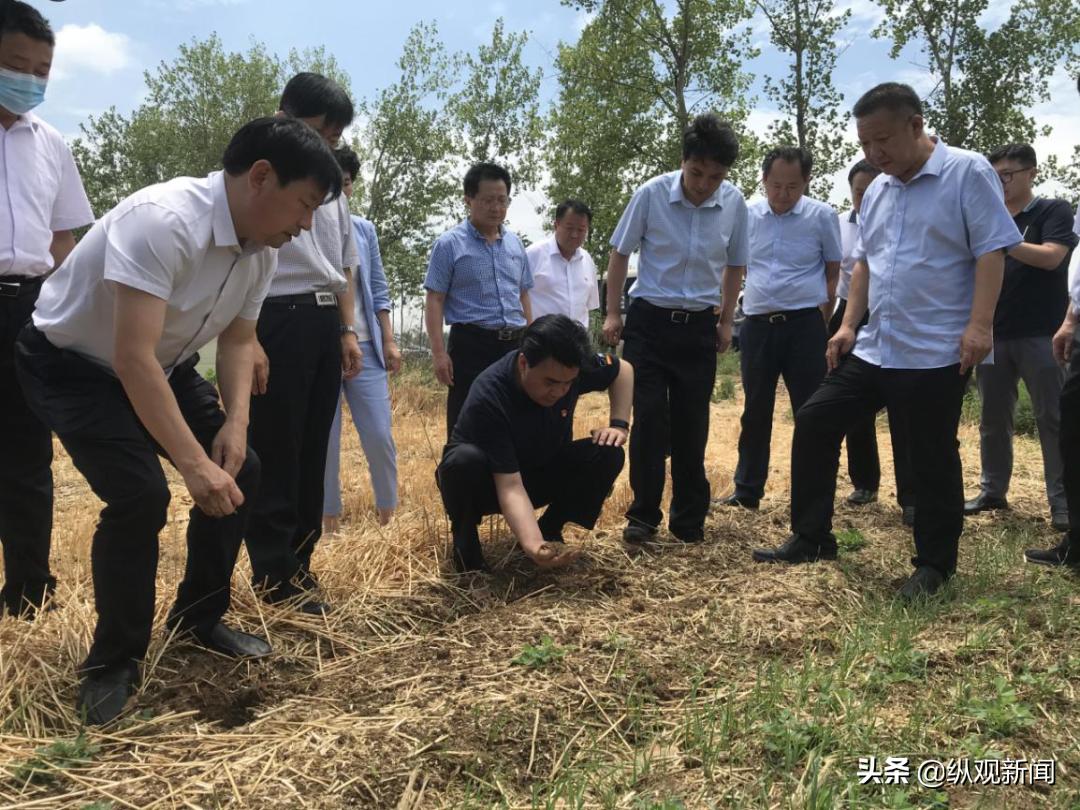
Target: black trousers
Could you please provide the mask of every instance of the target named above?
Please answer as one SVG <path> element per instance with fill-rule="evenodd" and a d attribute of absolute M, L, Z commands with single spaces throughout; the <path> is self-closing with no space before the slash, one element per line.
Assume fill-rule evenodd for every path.
<path fill-rule="evenodd" d="M 56 581 L 50 572 L 49 561 L 53 512 L 52 445 L 51 431 L 40 421 L 27 404 L 16 375 L 15 362 L 15 342 L 19 332 L 29 319 L 41 287 L 38 281 L 25 284 L 16 297 L 0 297 L 0 428 L 4 433 L 0 446 L 0 541 L 3 547 L 5 581 L 0 595 L 3 605 L 10 613 L 18 613 L 33 605 L 38 605 L 55 589 Z"/>
<path fill-rule="evenodd" d="M 863 422 L 851 426 L 846 434 L 849 476 L 854 489 L 878 490 L 880 486 L 881 471 L 876 434 L 876 414 Z M 888 420 L 893 452 L 894 468 L 898 504 L 903 508 L 916 505 L 911 481 L 909 454 L 903 450 L 907 445 L 905 421 L 905 414 L 893 413 Z M 832 337 L 842 324 L 847 302 L 842 297 L 828 325 L 828 337 Z M 859 324 L 860 328 L 867 324 L 869 315 L 867 311 Z"/>
<path fill-rule="evenodd" d="M 657 528 L 662 522 L 661 502 L 666 480 L 665 460 L 670 447 L 672 494 L 669 528 L 679 539 L 700 540 L 710 500 L 710 488 L 705 471 L 704 460 L 709 428 L 710 400 L 716 376 L 717 316 L 710 310 L 692 314 L 684 323 L 682 315 L 635 298 L 628 311 L 624 331 L 624 358 L 634 366 L 634 424 L 630 439 L 630 482 L 635 497 L 626 514 L 629 521 Z"/>
<path fill-rule="evenodd" d="M 911 464 L 912 487 L 917 504 L 914 531 L 916 554 L 912 564 L 932 566 L 948 577 L 956 568 L 959 537 L 963 526 L 963 481 L 957 434 L 964 389 L 970 374 L 959 375 L 959 365 L 923 370 L 882 369 L 849 354 L 797 413 L 792 455 L 791 515 L 793 532 L 809 540 L 819 542 L 831 535 L 833 508 L 841 442 L 849 425 L 886 407 L 890 415 L 907 414 L 907 448 Z"/>
<path fill-rule="evenodd" d="M 521 470 L 524 486 L 534 507 L 548 506 L 538 522 L 544 537 L 558 536 L 566 523 L 574 523 L 592 529 L 624 463 L 624 452 L 622 448 L 594 444 L 589 438 L 566 443 L 546 465 Z M 444 505 L 450 520 L 455 552 L 459 563 L 466 570 L 482 568 L 484 564 L 477 527 L 485 515 L 501 513 L 488 457 L 481 448 L 472 444 L 459 444 L 445 449 L 437 474 Z"/>
<path fill-rule="evenodd" d="M 745 399 L 738 448 L 738 462 L 734 474 L 735 496 L 759 500 L 763 497 L 768 474 L 772 428 L 778 379 L 783 377 L 794 413 L 809 399 L 824 378 L 826 367 L 825 358 L 826 328 L 819 310 L 814 309 L 782 322 L 770 323 L 747 316 L 740 331 L 740 367 Z"/>
<path fill-rule="evenodd" d="M 452 431 L 473 382 L 488 366 L 519 347 L 521 339 L 499 340 L 499 332 L 455 323 L 450 330 L 447 348 L 452 363 L 454 384 L 449 387 L 447 397 L 447 442 L 451 437 Z"/>
<path fill-rule="evenodd" d="M 1060 396 L 1060 421 L 1059 442 L 1062 458 L 1065 493 L 1071 521 L 1075 524 L 1070 530 L 1068 537 L 1070 546 L 1074 549 L 1080 548 L 1080 512 L 1073 509 L 1080 510 L 1080 338 L 1074 338 L 1071 357 L 1068 365 L 1066 377 Z"/>
<path fill-rule="evenodd" d="M 154 614 L 159 532 L 166 523 L 170 492 L 158 456 L 165 454 L 140 423 L 118 379 L 75 353 L 55 347 L 31 324 L 24 328 L 16 345 L 19 376 L 31 407 L 59 437 L 75 464 L 104 505 L 93 537 L 91 563 L 98 620 L 84 670 L 111 670 L 127 667 L 134 677 L 148 646 Z M 259 460 L 250 449 L 235 480 L 245 498 L 245 504 L 229 517 L 212 518 L 192 506 L 187 532 L 187 565 L 169 619 L 169 626 L 205 635 L 229 608 L 231 577 L 245 528 L 249 506 L 258 490 Z M 216 389 L 195 371 L 197 355 L 175 369 L 168 380 L 186 423 L 207 452 L 225 420 Z"/>
<path fill-rule="evenodd" d="M 262 463 L 263 475 L 259 494 L 253 507 L 246 542 L 256 587 L 266 587 L 271 600 L 285 599 L 315 585 L 310 569 L 311 556 L 321 535 L 325 468 L 328 442 L 341 388 L 341 347 L 339 310 L 335 307 L 319 307 L 312 304 L 280 303 L 268 298 L 262 309 L 257 326 L 258 338 L 269 359 L 269 379 L 266 393 L 252 397 L 249 441 Z"/>

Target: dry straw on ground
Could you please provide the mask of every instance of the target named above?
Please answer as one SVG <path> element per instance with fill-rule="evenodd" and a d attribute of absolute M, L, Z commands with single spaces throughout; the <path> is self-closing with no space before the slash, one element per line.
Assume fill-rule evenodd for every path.
<path fill-rule="evenodd" d="M 0 622 L 0 804 L 6 807 L 307 807 L 610 806 L 615 807 L 816 806 L 806 756 L 778 766 L 775 725 L 746 719 L 769 700 L 761 684 L 824 662 L 835 668 L 858 633 L 860 610 L 886 596 L 905 573 L 909 542 L 892 499 L 887 430 L 880 430 L 884 467 L 882 502 L 863 511 L 839 508 L 838 526 L 857 526 L 868 544 L 848 563 L 789 569 L 754 567 L 748 549 L 784 538 L 791 421 L 780 398 L 768 495 L 759 514 L 725 513 L 709 518 L 707 543 L 629 557 L 617 538 L 630 493 L 624 471 L 593 535 L 571 531 L 570 541 L 586 543 L 587 556 L 570 571 L 540 575 L 514 548 L 499 520 L 484 525 L 485 548 L 497 571 L 487 579 L 454 578 L 445 573 L 447 529 L 432 475 L 443 432 L 442 396 L 414 374 L 394 386 L 394 419 L 400 459 L 402 509 L 390 527 L 377 527 L 366 470 L 354 434 L 347 430 L 343 463 L 345 510 L 341 535 L 322 541 L 316 564 L 336 611 L 320 620 L 266 607 L 249 592 L 246 559 L 237 574 L 232 622 L 270 637 L 277 654 L 264 662 L 237 663 L 164 638 L 161 624 L 182 570 L 188 498 L 176 476 L 158 578 L 158 621 L 135 714 L 115 730 L 82 730 L 74 714 L 75 667 L 86 651 L 94 621 L 88 547 L 99 505 L 62 451 L 58 453 L 55 558 L 61 608 L 30 625 L 7 617 Z M 941 694 L 1010 652 L 990 641 L 973 660 L 959 655 L 977 621 L 966 614 L 919 626 L 915 638 L 921 653 L 944 676 Z M 898 681 L 892 701 L 838 711 L 829 723 L 871 739 L 925 709 L 926 688 Z M 1039 543 L 1052 539 L 1042 523 L 1046 507 L 1037 445 L 1022 439 L 1018 442 L 1014 516 Z M 1071 686 L 1037 715 L 1052 726 L 1021 739 L 1026 750 L 1078 765 Z M 729 491 L 735 460 L 739 403 L 715 404 L 707 466 L 716 494 Z M 1028 654 L 1071 664 L 1078 626 L 1066 623 L 1044 631 L 1054 641 Z M 848 756 L 827 756 L 815 765 L 814 780 L 853 781 L 855 764 Z M 946 720 L 943 730 L 927 725 L 924 754 L 954 752 L 948 729 L 965 719 Z M 977 430 L 965 425 L 961 443 L 970 493 L 978 465 Z M 606 401 L 599 395 L 582 402 L 578 433 L 606 418 Z M 1025 790 L 1023 803 L 1059 804 L 1062 795 Z M 783 723 L 801 729 L 810 701 L 793 706 Z M 860 651 L 844 671 L 851 683 L 868 662 Z M 985 793 L 954 790 L 954 805 L 975 804 Z M 988 517 L 968 532 L 991 539 L 998 526 Z M 975 568 L 972 543 L 965 541 L 962 570 Z M 525 649 L 540 657 L 532 667 L 514 663 Z M 1006 591 L 1029 576 L 1016 564 Z M 761 781 L 766 767 L 786 775 Z M 710 745 L 712 735 L 728 734 L 724 745 Z M 796 700 L 788 689 L 771 702 Z"/>

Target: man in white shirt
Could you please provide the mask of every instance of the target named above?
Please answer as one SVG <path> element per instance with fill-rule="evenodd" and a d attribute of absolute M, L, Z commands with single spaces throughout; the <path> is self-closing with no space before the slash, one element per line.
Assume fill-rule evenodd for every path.
<path fill-rule="evenodd" d="M 579 322 L 588 330 L 591 311 L 599 308 L 599 295 L 596 266 L 591 256 L 582 246 L 587 239 L 593 213 L 585 203 L 574 199 L 566 199 L 556 209 L 553 235 L 547 239 L 532 245 L 526 251 L 535 286 L 530 292 L 533 318 L 548 314 L 564 314 Z"/>
<path fill-rule="evenodd" d="M 22 330 L 15 349 L 19 377 L 30 406 L 56 434 L 104 506 L 94 533 L 91 558 L 98 621 L 78 697 L 78 708 L 92 724 L 105 724 L 120 714 L 135 687 L 153 626 L 159 533 L 166 523 L 171 492 L 157 456 L 164 455 L 177 468 L 194 503 L 187 529 L 187 566 L 167 623 L 171 629 L 210 649 L 232 656 L 262 656 L 272 651 L 264 639 L 230 629 L 221 620 L 229 605 L 230 579 L 259 480 L 259 459 L 246 443 L 255 346 L 255 323 L 278 262 L 276 248 L 310 227 L 313 212 L 330 196 L 341 192 L 341 174 L 331 152 L 312 129 L 294 120 L 262 118 L 245 125 L 235 134 L 223 156 L 224 171 L 201 178 L 180 178 L 136 192 L 99 220 L 42 289 L 32 322 Z M 219 392 L 196 372 L 197 350 L 216 337 Z"/>
<path fill-rule="evenodd" d="M 311 571 L 311 558 L 321 534 L 326 454 L 343 378 L 352 379 L 359 373 L 362 359 L 355 322 L 352 270 L 357 264 L 357 248 L 344 195 L 314 212 L 312 229 L 279 250 L 279 266 L 259 317 L 257 358 L 250 440 L 262 463 L 263 476 L 250 521 L 247 544 L 255 585 L 269 601 L 278 602 L 300 596 L 295 606 L 304 613 L 322 615 L 329 607 L 315 595 L 317 583 Z M 285 86 L 279 104 L 279 116 L 290 116 L 310 125 L 332 149 L 352 119 L 354 109 L 345 89 L 329 78 L 305 71 L 294 76 Z"/>
<path fill-rule="evenodd" d="M 827 346 L 828 377 L 797 414 L 792 452 L 791 537 L 777 549 L 754 549 L 753 558 L 761 562 L 803 563 L 836 558 L 837 546 L 831 529 L 840 446 L 847 428 L 882 408 L 905 414 L 915 499 L 915 569 L 898 596 L 906 601 L 935 594 L 955 571 L 963 519 L 963 481 L 957 434 L 964 389 L 972 369 L 991 352 L 993 315 L 1004 271 L 1004 251 L 1022 240 L 1004 204 L 1001 184 L 985 156 L 952 147 L 925 132 L 920 98 L 906 84 L 884 83 L 865 93 L 853 108 L 857 129 L 867 159 L 883 172 L 867 188 L 860 211 L 855 260 L 844 322 Z M 868 309 L 869 322 L 857 328 Z"/>
<path fill-rule="evenodd" d="M 0 421 L 5 435 L 0 444 L 0 540 L 3 544 L 5 575 L 0 611 L 30 618 L 54 590 L 56 583 L 49 566 L 53 502 L 51 433 L 27 406 L 15 374 L 13 342 L 32 312 L 43 281 L 75 246 L 72 229 L 91 224 L 93 215 L 70 151 L 57 131 L 29 111 L 43 99 L 54 51 L 54 36 L 47 22 L 36 10 L 20 1 L 7 4 L 0 27 L 0 332 Z"/>

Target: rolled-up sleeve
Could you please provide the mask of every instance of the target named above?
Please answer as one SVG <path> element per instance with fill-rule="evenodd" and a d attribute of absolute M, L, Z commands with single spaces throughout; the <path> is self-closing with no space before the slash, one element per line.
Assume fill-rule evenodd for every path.
<path fill-rule="evenodd" d="M 635 192 L 622 215 L 610 241 L 611 246 L 620 254 L 628 256 L 638 249 L 645 232 L 647 222 L 648 198 L 649 186 L 644 186 Z"/>
<path fill-rule="evenodd" d="M 1005 204 L 1000 180 L 987 161 L 974 164 L 961 188 L 961 207 L 972 255 L 977 258 L 997 250 L 1007 249 L 1021 242 L 1022 237 Z"/>

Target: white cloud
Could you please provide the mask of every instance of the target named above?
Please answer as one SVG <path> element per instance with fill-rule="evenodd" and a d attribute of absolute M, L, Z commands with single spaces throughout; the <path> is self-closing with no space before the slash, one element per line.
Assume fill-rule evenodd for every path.
<path fill-rule="evenodd" d="M 51 74 L 52 79 L 82 78 L 88 73 L 109 76 L 134 64 L 131 39 L 125 34 L 107 31 L 95 23 L 86 25 L 66 24 L 56 32 L 55 58 Z"/>

